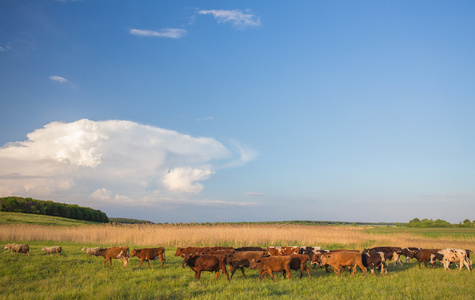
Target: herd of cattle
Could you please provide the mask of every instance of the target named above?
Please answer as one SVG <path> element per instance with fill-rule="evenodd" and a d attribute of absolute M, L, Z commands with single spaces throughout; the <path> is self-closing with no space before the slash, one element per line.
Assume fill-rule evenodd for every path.
<path fill-rule="evenodd" d="M 334 272 L 339 276 L 342 269 L 348 269 L 353 277 L 358 267 L 363 271 L 365 278 L 368 267 L 375 276 L 374 269 L 381 269 L 380 274 L 387 274 L 387 263 L 394 260 L 394 268 L 398 264 L 404 268 L 401 256 L 406 256 L 406 264 L 412 259 L 417 259 L 420 269 L 422 261 L 427 268 L 427 262 L 434 268 L 439 261 L 443 266 L 445 270 L 450 270 L 450 263 L 459 264 L 459 272 L 465 266 L 470 272 L 472 268 L 472 262 L 470 258 L 470 250 L 454 249 L 425 249 L 413 247 L 406 248 L 396 247 L 378 247 L 366 249 L 362 252 L 358 250 L 323 250 L 319 247 L 306 247 L 291 246 L 287 247 L 243 247 L 239 248 L 225 247 L 195 247 L 177 248 L 175 255 L 183 258 L 182 268 L 188 266 L 195 272 L 194 276 L 198 281 L 203 271 L 215 272 L 215 281 L 219 277 L 220 271 L 230 280 L 226 266 L 229 265 L 232 278 L 237 269 L 241 270 L 243 277 L 246 278 L 245 269 L 259 269 L 259 279 L 261 280 L 268 275 L 275 281 L 273 273 L 281 271 L 285 278 L 289 279 L 291 275 L 291 270 L 300 270 L 300 278 L 306 273 L 311 278 L 307 263 L 314 267 L 319 266 L 329 272 L 329 267 L 333 268 Z M 128 247 L 92 248 L 85 247 L 81 249 L 89 255 L 104 257 L 103 268 L 108 260 L 112 268 L 112 259 L 122 260 L 125 268 L 130 258 L 135 256 L 141 260 L 139 269 L 145 260 L 150 268 L 150 260 L 160 259 L 162 269 L 165 262 L 165 247 L 155 248 L 134 249 L 130 253 Z M 25 244 L 8 244 L 3 248 L 14 253 L 20 253 L 29 254 L 29 246 Z M 41 248 L 45 253 L 58 255 L 63 251 L 60 246 Z"/>

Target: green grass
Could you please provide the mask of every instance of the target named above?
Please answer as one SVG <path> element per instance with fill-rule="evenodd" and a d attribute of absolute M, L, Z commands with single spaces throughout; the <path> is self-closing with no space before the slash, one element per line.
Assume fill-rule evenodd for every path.
<path fill-rule="evenodd" d="M 365 230 L 370 233 L 383 234 L 396 234 L 407 233 L 415 235 L 419 235 L 426 238 L 440 239 L 443 238 L 449 238 L 458 240 L 471 239 L 475 238 L 475 227 L 465 227 L 443 228 L 421 228 L 399 227 L 377 227 Z"/>
<path fill-rule="evenodd" d="M 43 215 L 29 214 L 24 213 L 4 212 L 0 212 L 0 224 L 24 224 L 43 225 L 66 226 L 75 226 L 89 224 L 100 224 L 100 223 L 89 221 L 78 220 L 60 217 Z"/>
<path fill-rule="evenodd" d="M 84 245 L 74 243 L 30 242 L 30 256 L 11 254 L 6 251 L 0 254 L 0 299 L 162 299 L 268 299 L 272 298 L 293 299 L 443 299 L 451 298 L 462 299 L 472 299 L 475 294 L 475 274 L 463 269 L 462 273 L 454 269 L 448 273 L 441 268 L 434 269 L 418 268 L 415 261 L 402 270 L 390 265 L 388 276 L 374 277 L 369 273 L 366 279 L 360 270 L 352 279 L 345 271 L 340 279 L 333 273 L 327 275 L 323 269 L 311 269 L 311 280 L 306 275 L 299 280 L 300 271 L 293 271 L 289 281 L 283 279 L 281 274 L 275 274 L 276 282 L 268 278 L 259 283 L 258 270 L 246 270 L 247 279 L 243 279 L 239 270 L 229 284 L 223 274 L 215 283 L 214 275 L 208 272 L 203 273 L 200 282 L 196 281 L 190 268 L 181 268 L 182 259 L 173 256 L 175 249 L 167 247 L 165 269 L 159 269 L 159 261 L 151 262 L 152 268 L 148 269 L 145 263 L 139 270 L 139 260 L 135 257 L 131 259 L 127 268 L 123 268 L 121 263 L 114 261 L 111 269 L 109 265 L 102 267 L 103 257 L 89 257 L 80 250 Z M 62 245 L 64 251 L 59 257 L 46 255 L 40 250 L 44 246 Z M 91 247 L 100 245 L 85 245 Z"/>

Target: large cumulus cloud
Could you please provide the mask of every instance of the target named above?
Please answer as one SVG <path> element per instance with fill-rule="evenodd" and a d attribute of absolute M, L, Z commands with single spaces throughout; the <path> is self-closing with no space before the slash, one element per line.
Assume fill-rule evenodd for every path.
<path fill-rule="evenodd" d="M 26 141 L 9 143 L 0 149 L 0 195 L 21 195 L 42 198 L 61 193 L 89 199 L 103 203 L 115 203 L 121 205 L 151 204 L 166 201 L 185 201 L 185 195 L 200 193 L 204 188 L 203 182 L 212 176 L 219 166 L 225 167 L 242 164 L 257 154 L 253 150 L 238 148 L 236 155 L 215 139 L 203 137 L 194 137 L 169 130 L 120 120 L 94 121 L 84 119 L 71 123 L 53 122 L 28 134 Z"/>

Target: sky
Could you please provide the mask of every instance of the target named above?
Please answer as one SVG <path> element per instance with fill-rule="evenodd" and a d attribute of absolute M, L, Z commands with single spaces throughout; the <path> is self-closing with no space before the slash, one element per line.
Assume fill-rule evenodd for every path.
<path fill-rule="evenodd" d="M 475 1 L 110 1 L 0 0 L 0 196 L 12 195 L 98 208 L 110 217 L 123 217 L 162 222 L 218 222 L 308 220 L 360 222 L 407 222 L 414 218 L 442 219 L 454 223 L 475 217 Z"/>

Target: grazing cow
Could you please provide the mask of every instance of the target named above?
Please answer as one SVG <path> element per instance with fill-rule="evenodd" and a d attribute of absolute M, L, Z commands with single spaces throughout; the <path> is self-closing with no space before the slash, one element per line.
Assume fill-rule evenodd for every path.
<path fill-rule="evenodd" d="M 463 268 L 464 264 L 470 272 L 472 269 L 470 262 L 469 264 L 470 259 L 467 254 L 467 250 L 457 249 L 443 249 L 434 254 L 431 255 L 430 260 L 431 265 L 434 265 L 436 260 L 440 260 L 443 264 L 445 270 L 450 270 L 450 263 L 455 263 L 460 262 L 460 267 L 459 272 Z"/>
<path fill-rule="evenodd" d="M 130 258 L 135 256 L 141 260 L 139 267 L 140 268 L 144 260 L 147 262 L 149 269 L 150 267 L 149 260 L 153 260 L 160 259 L 161 263 L 161 269 L 163 269 L 163 267 L 165 260 L 165 250 L 164 246 L 159 248 L 151 248 L 135 249 L 134 248 L 130 254 Z"/>
<path fill-rule="evenodd" d="M 385 260 L 387 261 L 394 260 L 394 266 L 395 268 L 398 262 L 401 266 L 403 270 L 404 268 L 403 264 L 400 258 L 400 255 L 403 255 L 403 251 L 402 248 L 398 247 L 373 247 L 375 248 L 368 249 L 364 249 L 363 253 L 364 252 L 383 252 L 385 256 Z"/>
<path fill-rule="evenodd" d="M 264 249 L 260 247 L 239 247 L 241 248 L 237 248 L 233 249 L 237 252 L 242 251 L 263 251 Z"/>
<path fill-rule="evenodd" d="M 258 268 L 260 273 L 259 277 L 260 281 L 268 274 L 269 274 L 274 282 L 276 281 L 274 277 L 273 272 L 284 272 L 284 278 L 287 273 L 287 279 L 290 279 L 291 273 L 290 269 L 290 265 L 291 257 L 289 256 L 272 256 L 270 257 L 266 257 L 258 259 L 252 259 L 250 263 L 249 269 L 253 269 Z"/>
<path fill-rule="evenodd" d="M 50 254 L 52 256 L 53 252 L 54 254 L 55 252 L 58 257 L 60 255 L 58 254 L 62 252 L 62 247 L 60 246 L 54 246 L 52 247 L 44 247 L 43 246 L 42 251 L 46 252 L 46 254 Z"/>
<path fill-rule="evenodd" d="M 307 267 L 307 262 L 310 260 L 308 255 L 300 254 L 291 254 L 290 256 L 291 258 L 289 268 L 292 270 L 300 270 L 301 271 L 300 278 L 301 279 L 304 273 L 304 271 L 308 274 L 309 280 L 311 277 L 310 273 Z M 283 272 L 283 276 L 285 277 L 285 272 Z"/>
<path fill-rule="evenodd" d="M 199 281 L 200 280 L 201 272 L 206 271 L 215 272 L 215 282 L 218 278 L 220 269 L 226 276 L 229 283 L 230 281 L 229 276 L 226 267 L 226 260 L 225 256 L 203 255 L 186 255 L 185 258 L 184 263 L 190 267 L 195 273 L 194 277 Z"/>
<path fill-rule="evenodd" d="M 239 251 L 232 254 L 232 255 L 227 258 L 227 263 L 230 265 L 231 279 L 238 268 L 241 269 L 244 278 L 246 278 L 244 270 L 245 267 L 249 268 L 251 259 L 257 259 L 261 258 L 265 256 L 265 251 Z"/>
<path fill-rule="evenodd" d="M 130 256 L 129 249 L 128 247 L 110 247 L 108 248 L 101 248 L 101 249 L 97 251 L 97 256 L 103 256 L 105 259 L 103 265 L 104 268 L 106 262 L 109 261 L 112 268 L 112 259 L 123 260 L 123 266 L 126 267 Z"/>
<path fill-rule="evenodd" d="M 407 247 L 403 249 L 402 250 L 402 256 L 403 254 L 406 258 L 406 263 L 409 263 L 411 258 L 412 258 L 412 253 L 414 250 L 418 250 L 422 248 L 414 247 Z"/>
<path fill-rule="evenodd" d="M 362 261 L 362 254 L 358 252 L 342 251 L 330 253 L 325 253 L 321 255 L 321 265 L 328 265 L 334 268 L 334 272 L 340 277 L 340 271 L 341 267 L 346 267 L 353 268 L 353 273 L 352 271 L 351 277 L 353 277 L 356 272 L 356 267 L 359 266 L 363 271 L 365 278 L 367 270 Z"/>
<path fill-rule="evenodd" d="M 26 244 L 19 244 L 13 243 L 15 244 L 7 244 L 4 248 L 4 250 L 10 250 L 12 254 L 15 253 L 20 253 L 27 254 L 29 257 L 29 246 Z"/>
<path fill-rule="evenodd" d="M 102 247 L 90 248 L 84 247 L 80 250 L 83 251 L 85 251 L 89 257 L 91 255 L 97 256 L 99 255 L 98 252 L 99 250 L 104 249 Z"/>
<path fill-rule="evenodd" d="M 431 255 L 436 253 L 442 249 L 417 249 L 411 251 L 408 257 L 410 258 L 414 258 L 418 261 L 419 267 L 420 270 L 421 268 L 421 262 L 424 262 L 424 264 L 427 268 L 427 262 L 430 262 L 431 258 Z"/>
<path fill-rule="evenodd" d="M 376 268 L 381 268 L 381 276 L 383 273 L 387 274 L 387 266 L 386 268 L 384 253 L 382 252 L 366 252 L 362 254 L 362 261 L 363 265 L 367 268 L 370 268 L 371 272 L 374 276 L 376 276 L 374 270 Z"/>

